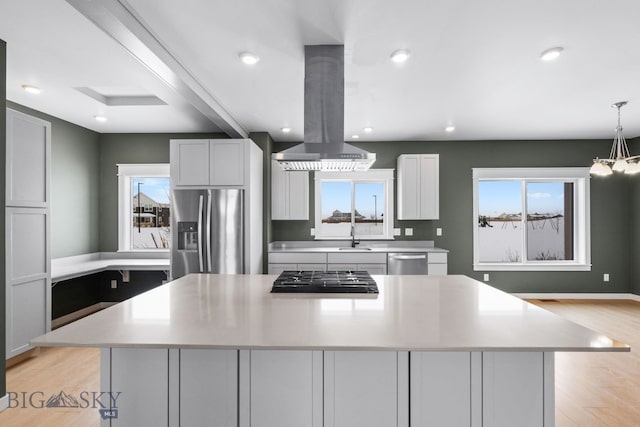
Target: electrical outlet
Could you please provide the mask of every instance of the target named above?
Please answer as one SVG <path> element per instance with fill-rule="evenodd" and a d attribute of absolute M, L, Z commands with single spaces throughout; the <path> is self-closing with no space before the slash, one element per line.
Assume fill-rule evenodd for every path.
<path fill-rule="evenodd" d="M 405 236 L 413 236 L 413 228 L 405 228 Z"/>
<path fill-rule="evenodd" d="M 117 289 L 117 280 L 111 280 L 111 288 L 113 289 Z"/>
<path fill-rule="evenodd" d="M 442 236 L 443 232 L 442 228 L 436 228 L 436 236 Z"/>
<path fill-rule="evenodd" d="M 396 236 L 401 236 L 401 229 L 399 228 L 394 228 L 393 231 L 393 235 Z"/>
<path fill-rule="evenodd" d="M 315 228 L 311 228 L 310 230 L 310 234 L 311 236 L 315 236 Z"/>
<path fill-rule="evenodd" d="M 610 275 L 608 273 L 604 273 L 603 277 L 603 281 L 605 282 L 609 282 L 610 280 Z"/>
<path fill-rule="evenodd" d="M 489 275 L 490 274 L 486 273 L 482 276 L 485 277 L 482 279 L 486 282 L 487 282 L 491 279 L 489 279 Z"/>

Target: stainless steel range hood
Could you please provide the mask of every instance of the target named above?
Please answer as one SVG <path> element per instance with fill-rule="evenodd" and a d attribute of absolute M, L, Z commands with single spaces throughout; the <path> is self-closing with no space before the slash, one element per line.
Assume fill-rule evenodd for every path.
<path fill-rule="evenodd" d="M 344 45 L 315 45 L 305 47 L 304 130 L 304 142 L 291 148 L 272 155 L 273 159 L 277 160 L 284 170 L 306 171 L 310 170 L 329 171 L 363 171 L 369 169 L 376 159 L 376 155 L 348 144 L 344 143 Z"/>

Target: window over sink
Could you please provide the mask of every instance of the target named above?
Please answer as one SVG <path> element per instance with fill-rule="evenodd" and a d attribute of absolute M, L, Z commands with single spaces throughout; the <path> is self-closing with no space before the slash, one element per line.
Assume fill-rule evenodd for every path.
<path fill-rule="evenodd" d="M 315 239 L 350 239 L 353 230 L 356 239 L 393 239 L 393 169 L 374 169 L 363 172 L 315 172 Z"/>
<path fill-rule="evenodd" d="M 589 215 L 589 168 L 474 168 L 473 172 L 474 244 L 474 270 L 479 271 L 499 270 L 534 271 L 590 270 Z"/>

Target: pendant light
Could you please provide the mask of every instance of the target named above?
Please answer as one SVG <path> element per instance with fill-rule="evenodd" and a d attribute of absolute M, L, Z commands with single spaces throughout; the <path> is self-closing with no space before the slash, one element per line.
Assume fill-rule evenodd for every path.
<path fill-rule="evenodd" d="M 640 156 L 631 156 L 629 152 L 625 137 L 623 136 L 620 115 L 620 108 L 627 104 L 627 101 L 620 101 L 611 106 L 617 108 L 618 116 L 618 120 L 615 135 L 609 157 L 608 159 L 604 159 L 594 158 L 592 166 L 590 170 L 590 174 L 604 176 L 610 175 L 614 172 L 623 172 L 626 174 L 635 174 L 640 172 L 640 163 L 638 163 Z"/>

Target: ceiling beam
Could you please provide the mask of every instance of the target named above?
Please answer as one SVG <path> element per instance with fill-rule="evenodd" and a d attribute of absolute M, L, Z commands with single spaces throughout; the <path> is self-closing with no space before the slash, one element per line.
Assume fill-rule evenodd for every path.
<path fill-rule="evenodd" d="M 134 57 L 162 81 L 166 85 L 185 99 L 220 129 L 232 138 L 248 138 L 248 131 L 231 116 L 215 98 L 161 42 L 153 33 L 131 6 L 123 0 L 65 0 L 73 7 L 121 45 Z"/>

